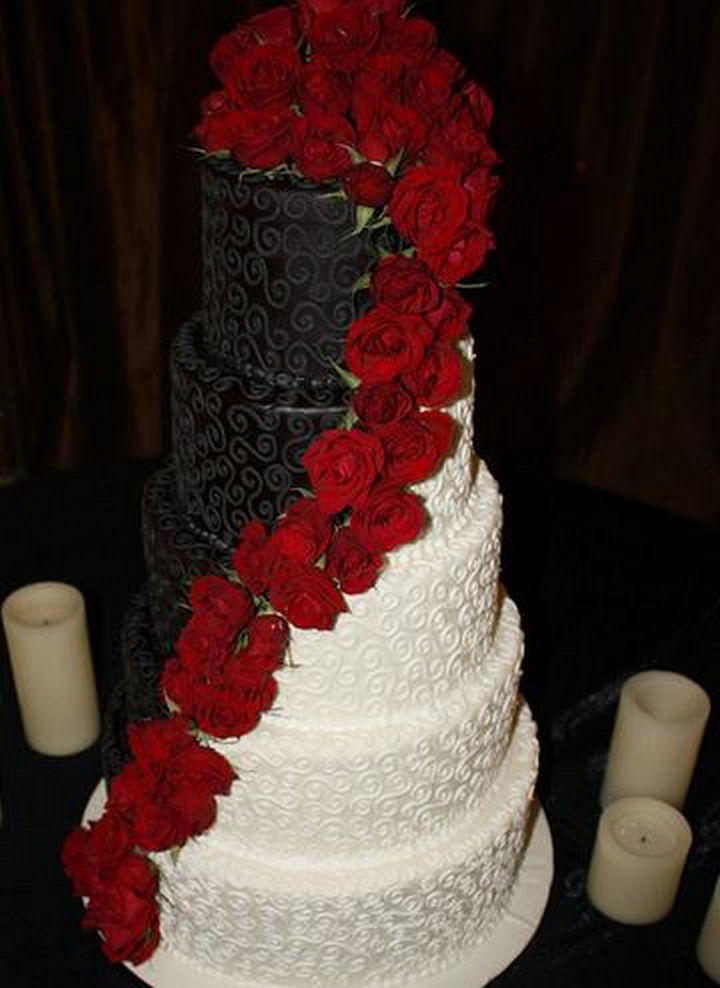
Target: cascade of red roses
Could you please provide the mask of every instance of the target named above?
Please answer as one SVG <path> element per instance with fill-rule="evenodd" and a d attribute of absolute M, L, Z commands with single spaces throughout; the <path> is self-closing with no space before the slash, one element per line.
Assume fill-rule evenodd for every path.
<path fill-rule="evenodd" d="M 391 224 L 403 242 L 400 250 L 380 256 L 361 286 L 369 290 L 371 305 L 349 328 L 341 374 L 354 390 L 345 423 L 318 436 L 302 457 L 310 488 L 270 529 L 256 520 L 243 525 L 227 576 L 200 576 L 189 589 L 191 614 L 161 675 L 169 715 L 127 727 L 131 760 L 111 782 L 102 817 L 68 836 L 62 856 L 75 893 L 87 899 L 83 926 L 101 931 L 103 949 L 111 960 L 139 963 L 151 956 L 159 941 L 159 869 L 149 854 L 177 848 L 214 825 L 217 796 L 229 793 L 236 774 L 227 760 L 206 743 L 209 738 L 237 738 L 251 731 L 276 698 L 276 672 L 286 651 L 291 627 L 331 630 L 347 599 L 372 587 L 390 551 L 419 537 L 427 521 L 422 499 L 409 488 L 434 473 L 452 448 L 455 422 L 443 409 L 454 401 L 462 388 L 463 364 L 457 345 L 467 330 L 471 309 L 455 286 L 480 266 L 493 241 L 485 221 L 498 181 L 491 172 L 498 160 L 487 139 L 492 105 L 454 56 L 438 46 L 433 24 L 404 12 L 405 0 L 300 0 L 252 17 L 216 42 L 210 62 L 223 87 L 206 97 L 196 135 L 206 155 L 236 159 L 243 171 L 296 174 L 317 182 L 330 182 L 356 204 L 357 228 L 381 231 Z"/>

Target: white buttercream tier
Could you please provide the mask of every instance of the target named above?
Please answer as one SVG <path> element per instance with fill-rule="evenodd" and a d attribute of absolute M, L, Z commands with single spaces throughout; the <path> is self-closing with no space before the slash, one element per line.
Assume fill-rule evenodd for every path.
<path fill-rule="evenodd" d="M 387 848 L 394 857 L 398 849 L 442 830 L 479 805 L 494 780 L 508 744 L 513 727 L 523 643 L 517 610 L 508 597 L 504 599 L 492 649 L 478 661 L 476 676 L 447 693 L 441 700 L 418 708 L 403 705 L 384 717 L 338 718 L 318 725 L 311 717 L 293 718 L 283 711 L 284 692 L 291 693 L 299 671 L 294 669 L 273 708 L 254 731 L 233 743 L 214 742 L 214 746 L 233 764 L 240 778 L 229 797 L 221 801 L 215 831 L 250 856 L 269 854 L 293 867 L 306 861 L 309 853 L 325 859 L 352 856 L 359 859 L 375 858 Z"/>
<path fill-rule="evenodd" d="M 478 461 L 475 482 L 464 507 L 442 522 L 436 521 L 422 538 L 397 550 L 373 587 L 364 594 L 347 597 L 349 611 L 340 615 L 332 632 L 293 629 L 287 660 L 288 667 L 280 673 L 282 709 L 287 716 L 333 722 L 344 716 L 380 717 L 434 703 L 477 678 L 479 664 L 492 648 L 499 605 L 498 581 L 500 550 L 501 502 L 496 483 L 484 463 Z"/>
<path fill-rule="evenodd" d="M 522 708 L 503 767 L 483 800 L 451 827 L 374 861 L 341 864 L 316 857 L 291 867 L 270 853 L 263 858 L 249 857 L 217 829 L 186 846 L 175 862 L 170 854 L 156 856 L 163 873 L 162 927 L 165 949 L 184 957 L 196 968 L 233 974 L 236 988 L 266 984 L 299 988 L 368 988 L 409 984 L 416 978 L 455 964 L 493 930 L 509 898 L 526 841 L 528 811 L 537 769 L 537 745 L 534 724 L 527 708 Z"/>

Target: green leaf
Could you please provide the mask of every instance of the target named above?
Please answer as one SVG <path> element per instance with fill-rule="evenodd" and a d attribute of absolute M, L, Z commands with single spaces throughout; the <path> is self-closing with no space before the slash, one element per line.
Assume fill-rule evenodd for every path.
<path fill-rule="evenodd" d="M 360 383 L 360 379 L 356 377 L 346 368 L 331 360 L 330 363 L 342 381 L 351 389 L 356 389 Z"/>

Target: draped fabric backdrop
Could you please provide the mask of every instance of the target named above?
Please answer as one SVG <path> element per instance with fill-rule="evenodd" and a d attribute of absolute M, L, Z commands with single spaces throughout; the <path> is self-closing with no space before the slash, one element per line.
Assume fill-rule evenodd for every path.
<path fill-rule="evenodd" d="M 503 190 L 493 219 L 499 247 L 490 266 L 492 286 L 476 293 L 478 337 L 477 445 L 486 458 L 571 478 L 720 526 L 720 336 L 718 332 L 720 232 L 720 6 L 712 0 L 581 0 L 430 0 L 415 7 L 439 24 L 442 41 L 460 55 L 492 94 L 497 110 L 493 136 L 503 159 Z M 23 479 L 90 461 L 157 453 L 167 445 L 167 357 L 170 337 L 200 301 L 198 169 L 187 150 L 200 98 L 214 86 L 206 59 L 213 41 L 237 20 L 272 4 L 239 0 L 117 0 L 6 0 L 0 7 L 0 125 L 3 143 L 0 194 L 0 480 Z"/>

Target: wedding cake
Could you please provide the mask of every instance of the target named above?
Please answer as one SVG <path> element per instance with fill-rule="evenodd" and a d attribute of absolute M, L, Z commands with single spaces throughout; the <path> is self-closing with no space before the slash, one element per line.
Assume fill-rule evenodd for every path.
<path fill-rule="evenodd" d="M 501 499 L 495 482 L 473 449 L 473 346 L 466 332 L 471 310 L 458 285 L 478 267 L 493 241 L 484 221 L 496 186 L 487 97 L 437 41 L 430 23 L 404 13 L 402 0 L 303 0 L 259 14 L 218 41 L 210 60 L 224 87 L 206 99 L 197 135 L 202 144 L 202 309 L 176 334 L 171 353 L 172 452 L 145 487 L 143 526 L 148 581 L 126 618 L 122 675 L 108 715 L 103 748 L 108 793 L 102 814 L 68 836 L 63 857 L 76 892 L 86 898 L 85 926 L 99 930 L 107 957 L 148 967 L 162 956 L 189 984 L 246 988 L 388 988 L 451 971 L 491 935 L 506 912 L 526 848 L 537 762 L 535 725 L 518 692 L 523 640 L 517 611 L 500 584 Z"/>

